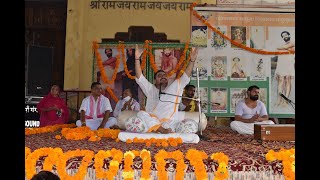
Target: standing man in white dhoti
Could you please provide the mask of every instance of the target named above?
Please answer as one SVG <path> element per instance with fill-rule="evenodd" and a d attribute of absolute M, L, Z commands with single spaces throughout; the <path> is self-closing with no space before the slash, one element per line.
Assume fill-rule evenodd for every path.
<path fill-rule="evenodd" d="M 137 114 L 138 119 L 131 123 L 127 123 L 126 129 L 130 131 L 135 131 L 135 124 L 142 124 L 143 128 L 139 127 L 140 132 L 158 132 L 166 134 L 167 133 L 173 132 L 178 122 L 178 107 L 181 100 L 181 96 L 183 92 L 184 87 L 190 82 L 190 78 L 192 71 L 197 55 L 197 49 L 192 48 L 191 59 L 185 71 L 180 78 L 175 79 L 168 87 L 168 78 L 165 72 L 161 70 L 157 71 L 154 76 L 155 80 L 155 84 L 150 83 L 147 79 L 143 76 L 142 71 L 140 64 L 140 59 L 141 53 L 136 45 L 135 59 L 136 81 L 147 98 L 146 111 L 139 111 Z M 162 92 L 161 94 L 158 92 Z"/>
<path fill-rule="evenodd" d="M 94 82 L 91 86 L 91 95 L 83 99 L 81 106 L 79 110 L 80 116 L 80 120 L 76 121 L 76 124 L 78 127 L 83 126 L 87 126 L 92 130 L 96 130 L 99 128 L 109 128 L 117 124 L 117 119 L 113 117 L 110 117 L 110 113 L 112 112 L 112 108 L 110 104 L 110 102 L 108 98 L 101 94 L 102 90 L 102 85 L 98 82 Z"/>
<path fill-rule="evenodd" d="M 277 97 L 278 98 L 276 106 L 285 106 L 288 102 L 280 96 L 282 94 L 287 97 L 289 97 L 291 93 L 291 89 L 292 81 L 295 75 L 295 59 L 294 54 L 289 54 L 287 55 L 282 55 L 278 56 L 277 66 L 275 71 L 276 79 L 278 83 L 277 90 L 278 90 Z M 281 36 L 285 44 L 277 49 L 277 50 L 281 50 L 290 51 L 295 54 L 295 42 L 290 40 L 291 39 L 290 34 L 288 31 L 282 31 Z"/>
<path fill-rule="evenodd" d="M 248 88 L 247 93 L 247 98 L 244 99 L 239 101 L 236 106 L 235 115 L 235 120 L 231 122 L 230 126 L 232 130 L 236 131 L 240 134 L 254 134 L 254 124 L 274 124 L 274 122 L 270 120 L 269 119 L 265 105 L 262 101 L 258 100 L 259 96 L 259 87 L 254 85 Z"/>

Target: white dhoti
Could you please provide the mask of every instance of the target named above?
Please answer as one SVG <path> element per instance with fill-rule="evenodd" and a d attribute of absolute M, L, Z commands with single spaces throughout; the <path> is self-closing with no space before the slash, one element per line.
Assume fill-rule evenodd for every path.
<path fill-rule="evenodd" d="M 233 120 L 230 124 L 231 129 L 238 132 L 240 134 L 254 134 L 254 124 L 274 124 L 274 122 L 270 120 L 266 120 L 261 122 L 250 123 L 246 123 L 239 121 Z"/>
<path fill-rule="evenodd" d="M 108 66 L 108 65 L 104 67 L 105 72 L 108 79 L 111 80 L 114 72 L 115 70 L 112 66 Z M 115 87 L 114 83 L 110 84 L 106 84 L 103 80 L 101 76 L 100 81 L 101 84 L 103 89 L 104 89 L 105 91 L 106 87 L 111 87 L 109 88 L 114 89 L 114 85 Z"/>
<path fill-rule="evenodd" d="M 86 121 L 86 126 L 90 128 L 92 130 L 97 130 L 99 126 L 100 126 L 103 119 L 104 118 L 99 118 L 95 119 L 88 119 L 84 120 Z M 108 120 L 105 125 L 104 128 L 109 128 L 115 125 L 117 125 L 117 119 L 113 117 L 109 117 Z M 80 127 L 81 127 L 82 124 L 80 120 L 77 120 L 76 123 L 77 126 Z"/>
<path fill-rule="evenodd" d="M 278 56 L 277 66 L 275 72 L 276 75 L 283 76 L 295 76 L 295 70 L 294 63 L 295 65 L 294 55 L 288 54 L 290 55 L 284 55 Z"/>

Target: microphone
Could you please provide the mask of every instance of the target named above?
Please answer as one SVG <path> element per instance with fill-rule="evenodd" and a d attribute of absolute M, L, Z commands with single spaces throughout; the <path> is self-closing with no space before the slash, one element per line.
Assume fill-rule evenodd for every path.
<path fill-rule="evenodd" d="M 282 98 L 283 98 L 290 103 L 293 102 L 291 100 L 287 98 L 284 94 L 280 93 L 279 93 Z"/>

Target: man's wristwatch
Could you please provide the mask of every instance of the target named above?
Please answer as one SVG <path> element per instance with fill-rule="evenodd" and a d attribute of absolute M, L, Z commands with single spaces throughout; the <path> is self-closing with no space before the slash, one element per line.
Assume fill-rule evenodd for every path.
<path fill-rule="evenodd" d="M 84 122 L 81 122 L 81 126 L 82 125 L 86 124 L 85 120 Z"/>

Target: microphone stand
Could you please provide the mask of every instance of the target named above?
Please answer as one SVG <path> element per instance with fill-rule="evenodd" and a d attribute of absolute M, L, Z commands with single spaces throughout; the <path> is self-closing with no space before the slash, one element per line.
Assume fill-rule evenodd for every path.
<path fill-rule="evenodd" d="M 197 91 L 199 103 L 198 102 L 199 116 L 199 122 L 198 129 L 199 127 L 200 136 L 202 136 L 201 120 L 202 116 L 200 115 L 202 115 L 201 110 L 201 106 L 200 101 L 201 103 L 200 98 L 200 93 L 199 78 L 199 69 L 197 66 L 196 70 L 197 80 Z"/>
<path fill-rule="evenodd" d="M 198 130 L 200 134 L 198 134 L 198 135 L 200 139 L 201 140 L 202 140 L 206 141 L 210 139 L 211 138 L 205 137 L 202 133 L 202 126 L 201 128 L 202 122 L 201 124 L 202 120 L 202 114 L 201 110 L 202 112 L 201 105 L 200 92 L 199 77 L 199 68 L 196 68 L 197 82 L 197 87 L 198 101 L 199 117 Z"/>
<path fill-rule="evenodd" d="M 281 95 L 280 96 L 286 100 L 292 107 L 295 111 L 295 106 L 294 108 L 295 104 L 292 100 L 291 100 L 285 96 L 281 93 Z"/>
<path fill-rule="evenodd" d="M 294 108 L 295 104 L 295 103 L 290 100 L 291 101 L 288 101 L 294 110 L 295 110 L 295 106 Z"/>

